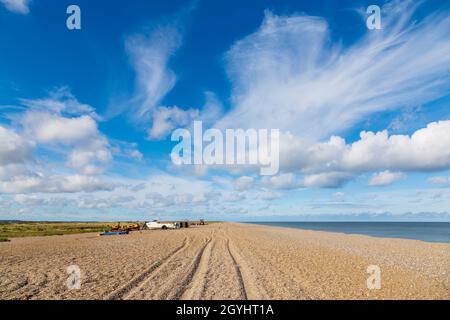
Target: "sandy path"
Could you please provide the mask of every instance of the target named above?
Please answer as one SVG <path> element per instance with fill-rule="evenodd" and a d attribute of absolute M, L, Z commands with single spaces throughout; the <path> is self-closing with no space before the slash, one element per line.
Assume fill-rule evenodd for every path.
<path fill-rule="evenodd" d="M 91 234 L 15 239 L 9 243 L 0 243 L 0 299 L 252 299 L 412 299 L 416 298 L 433 299 L 450 299 L 450 245 L 398 239 L 386 239 L 330 233 L 229 223 L 222 223 L 179 230 L 135 232 L 127 236 L 100 237 Z M 80 290 L 68 290 L 66 283 L 68 276 L 66 269 L 70 265 L 78 265 L 82 273 L 82 284 Z M 378 265 L 381 270 L 382 288 L 378 290 L 367 290 L 368 265 Z"/>

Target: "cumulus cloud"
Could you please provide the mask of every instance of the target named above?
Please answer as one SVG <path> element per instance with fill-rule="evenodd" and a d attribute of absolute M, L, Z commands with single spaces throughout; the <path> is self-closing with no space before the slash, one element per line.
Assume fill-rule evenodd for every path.
<path fill-rule="evenodd" d="M 342 186 L 351 179 L 353 175 L 351 173 L 341 172 L 328 172 L 324 173 L 309 175 L 305 176 L 303 186 L 306 187 L 334 188 L 337 188 Z"/>
<path fill-rule="evenodd" d="M 272 188 L 279 189 L 293 189 L 298 188 L 303 186 L 302 182 L 297 178 L 295 174 L 291 173 L 284 173 L 275 176 L 269 177 L 263 177 L 262 181 L 263 185 L 268 186 Z"/>
<path fill-rule="evenodd" d="M 450 177 L 436 176 L 432 177 L 431 176 L 428 180 L 428 182 L 436 185 L 443 186 L 450 186 Z"/>
<path fill-rule="evenodd" d="M 341 172 L 353 172 L 357 173 L 381 170 L 404 171 L 420 171 L 425 172 L 442 170 L 450 168 L 450 121 L 431 122 L 424 128 L 418 130 L 410 135 L 390 135 L 387 130 L 379 132 L 362 132 L 358 141 L 347 144 L 343 138 L 335 136 L 324 142 L 313 143 L 289 134 L 282 137 L 280 145 L 280 161 L 282 170 L 299 171 L 306 173 Z"/>
<path fill-rule="evenodd" d="M 0 0 L 0 1 L 9 11 L 21 14 L 28 14 L 29 12 L 29 6 L 30 0 Z"/>
<path fill-rule="evenodd" d="M 44 99 L 30 100 L 21 99 L 24 105 L 29 108 L 17 121 L 23 129 L 23 136 L 30 141 L 34 141 L 38 145 L 42 147 L 49 146 L 66 148 L 62 152 L 67 153 L 67 164 L 78 171 L 83 174 L 96 174 L 103 173 L 106 165 L 111 161 L 112 156 L 108 140 L 99 130 L 95 119 L 96 115 L 93 108 L 88 105 L 79 103 L 72 94 L 68 90 L 63 88 L 51 93 L 49 97 Z"/>
<path fill-rule="evenodd" d="M 22 194 L 29 193 L 69 193 L 84 192 L 107 191 L 111 191 L 117 186 L 113 183 L 104 181 L 96 177 L 79 175 L 57 176 L 47 176 L 36 174 L 32 175 L 22 176 L 16 176 L 8 180 L 0 180 L 0 193 L 7 194 L 14 194 L 18 193 Z"/>
<path fill-rule="evenodd" d="M 389 185 L 399 180 L 403 177 L 403 174 L 398 172 L 391 172 L 388 170 L 374 174 L 371 178 L 368 183 L 369 186 L 384 186 Z"/>
<path fill-rule="evenodd" d="M 116 195 L 105 197 L 94 197 L 83 195 L 75 199 L 71 199 L 67 202 L 71 205 L 76 207 L 80 209 L 106 209 L 115 208 L 113 209 L 122 208 L 135 208 L 139 206 L 139 203 L 135 203 L 136 198 L 132 196 L 124 196 Z"/>
<path fill-rule="evenodd" d="M 111 150 L 114 155 L 118 155 L 133 159 L 138 161 L 142 161 L 144 157 L 144 155 L 139 151 L 137 143 L 127 142 L 126 141 L 114 140 L 109 139 L 112 146 L 111 145 Z"/>
<path fill-rule="evenodd" d="M 243 176 L 239 178 L 234 182 L 234 189 L 238 191 L 242 191 L 250 189 L 253 186 L 254 180 L 252 177 L 247 176 Z"/>
<path fill-rule="evenodd" d="M 290 189 L 302 187 L 338 187 L 362 173 L 378 171 L 384 171 L 374 178 L 374 183 L 380 180 L 394 182 L 400 178 L 400 172 L 428 172 L 445 170 L 450 168 L 450 120 L 429 123 L 425 128 L 421 128 L 409 135 L 390 135 L 387 130 L 376 132 L 361 132 L 360 139 L 350 143 L 346 143 L 345 139 L 338 136 L 333 136 L 325 142 L 314 142 L 289 134 L 282 134 L 280 144 L 280 168 L 283 173 L 276 176 L 263 178 L 263 183 L 278 189 Z M 303 181 L 297 177 L 297 173 L 304 175 Z"/>
<path fill-rule="evenodd" d="M 282 196 L 278 193 L 269 190 L 265 190 L 267 191 L 263 191 L 260 195 L 260 198 L 263 200 L 271 201 L 274 200 L 282 198 L 280 197 Z"/>
<path fill-rule="evenodd" d="M 146 199 L 149 200 L 151 205 L 156 208 L 164 208 L 177 206 L 180 207 L 192 206 L 206 204 L 217 199 L 222 195 L 216 191 L 211 191 L 209 192 L 204 192 L 200 193 L 196 192 L 190 193 L 174 193 L 164 195 L 158 192 L 151 192 L 146 194 Z"/>
<path fill-rule="evenodd" d="M 3 166 L 13 164 L 22 164 L 30 160 L 32 156 L 32 150 L 34 147 L 34 143 L 27 140 L 22 137 L 13 131 L 0 125 L 0 168 Z"/>
<path fill-rule="evenodd" d="M 27 206 L 40 206 L 46 204 L 46 202 L 44 198 L 38 197 L 34 195 L 29 195 L 19 194 L 14 197 L 14 201 L 19 204 Z"/>
<path fill-rule="evenodd" d="M 68 165 L 73 168 L 82 173 L 88 175 L 95 175 L 103 173 L 105 170 L 105 166 L 111 161 L 112 157 L 110 152 L 106 145 L 105 140 L 94 140 L 88 145 L 78 148 L 70 153 L 68 156 Z M 95 149 L 97 145 L 98 149 Z"/>
<path fill-rule="evenodd" d="M 184 127 L 191 126 L 194 120 L 201 120 L 204 126 L 208 126 L 215 122 L 222 113 L 223 107 L 221 103 L 213 92 L 208 91 L 204 93 L 205 97 L 205 102 L 201 109 L 195 109 L 191 108 L 187 109 L 183 109 L 176 106 L 169 107 L 159 106 L 154 109 L 152 126 L 148 130 L 148 134 L 149 138 L 157 140 L 162 139 L 169 135 L 173 130 L 179 127 Z"/>
<path fill-rule="evenodd" d="M 276 189 L 285 190 L 314 187 L 323 188 L 337 188 L 342 186 L 354 177 L 351 173 L 343 172 L 325 172 L 323 173 L 312 174 L 304 175 L 302 179 L 297 175 L 293 173 L 283 173 L 275 176 L 269 177 L 263 177 L 262 182 L 264 186 Z"/>
<path fill-rule="evenodd" d="M 224 194 L 223 200 L 227 202 L 236 202 L 241 201 L 246 199 L 246 197 L 245 193 L 241 192 L 232 192 Z"/>
<path fill-rule="evenodd" d="M 450 16 L 446 14 L 432 14 L 418 22 L 411 19 L 417 5 L 415 1 L 395 1 L 386 5 L 382 10 L 384 28 L 375 32 L 367 30 L 365 35 L 348 48 L 330 43 L 330 29 L 325 19 L 301 14 L 279 16 L 267 11 L 263 23 L 257 31 L 236 42 L 226 55 L 227 69 L 233 88 L 233 108 L 217 125 L 224 128 L 276 128 L 315 141 L 327 138 L 331 135 L 340 133 L 367 118 L 370 114 L 429 102 L 446 95 L 450 88 L 450 33 Z M 364 21 L 360 23 L 364 30 Z"/>
<path fill-rule="evenodd" d="M 192 123 L 192 121 L 199 117 L 200 111 L 196 109 L 183 110 L 175 106 L 172 107 L 159 107 L 154 111 L 153 116 L 153 123 L 151 127 L 148 132 L 149 137 L 153 139 L 160 139 L 164 138 L 171 132 L 176 128 L 180 126 L 184 127 Z"/>
<path fill-rule="evenodd" d="M 89 116 L 84 116 L 69 118 L 63 117 L 63 116 L 46 112 L 36 112 L 32 111 L 26 113 L 22 120 L 22 124 L 25 130 L 25 133 L 39 143 L 46 144 L 56 144 L 73 145 L 79 143 L 87 143 L 94 135 L 94 137 L 99 134 L 97 127 L 96 121 Z"/>
<path fill-rule="evenodd" d="M 62 88 L 50 93 L 48 98 L 32 100 L 21 99 L 22 108 L 10 117 L 11 123 L 10 127 L 0 126 L 0 138 L 2 142 L 0 146 L 0 193 L 69 193 L 87 191 L 110 190 L 114 187 L 100 179 L 88 176 L 102 173 L 112 158 L 108 139 L 98 129 L 94 109 L 88 105 L 79 103 L 67 88 Z M 61 155 L 67 159 L 61 170 L 58 161 L 45 162 L 33 153 L 41 153 L 45 150 L 46 154 L 55 157 Z M 76 171 L 64 174 L 58 173 L 52 173 L 52 169 L 57 169 L 66 172 L 68 167 Z"/>

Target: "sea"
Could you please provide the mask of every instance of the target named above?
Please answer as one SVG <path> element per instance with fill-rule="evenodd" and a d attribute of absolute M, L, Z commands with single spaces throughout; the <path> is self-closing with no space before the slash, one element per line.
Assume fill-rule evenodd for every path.
<path fill-rule="evenodd" d="M 349 234 L 359 234 L 377 237 L 398 238 L 420 240 L 428 242 L 433 242 L 450 243 L 450 222 L 250 222 L 248 223 L 282 227 L 311 230 L 334 232 Z"/>

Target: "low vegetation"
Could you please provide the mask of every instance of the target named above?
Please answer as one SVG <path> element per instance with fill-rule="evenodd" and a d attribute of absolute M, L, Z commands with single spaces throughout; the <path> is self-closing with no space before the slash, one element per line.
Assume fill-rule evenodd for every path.
<path fill-rule="evenodd" d="M 0 242 L 4 242 L 9 241 L 10 238 L 21 237 L 46 236 L 72 234 L 95 232 L 102 232 L 107 231 L 118 224 L 117 222 L 35 222 L 13 221 L 0 221 Z M 122 227 L 133 223 L 121 222 Z M 200 221 L 190 221 L 191 224 L 200 224 Z M 209 221 L 206 223 L 215 223 L 210 221 Z"/>
<path fill-rule="evenodd" d="M 19 237 L 42 236 L 60 235 L 93 232 L 102 232 L 110 229 L 112 225 L 117 223 L 91 222 L 0 222 L 0 242 L 8 241 L 9 238 Z"/>

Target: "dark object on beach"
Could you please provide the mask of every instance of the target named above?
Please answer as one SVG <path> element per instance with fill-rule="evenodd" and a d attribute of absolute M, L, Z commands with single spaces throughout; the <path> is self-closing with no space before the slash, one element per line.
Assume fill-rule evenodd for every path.
<path fill-rule="evenodd" d="M 108 232 L 104 232 L 100 234 L 101 236 L 118 235 L 126 235 L 130 232 L 128 231 L 106 231 Z"/>
<path fill-rule="evenodd" d="M 177 224 L 179 228 L 188 228 L 189 226 L 189 222 L 187 221 L 182 221 L 175 223 Z"/>
<path fill-rule="evenodd" d="M 200 219 L 200 225 L 205 225 L 206 224 L 204 220 L 202 219 Z"/>

